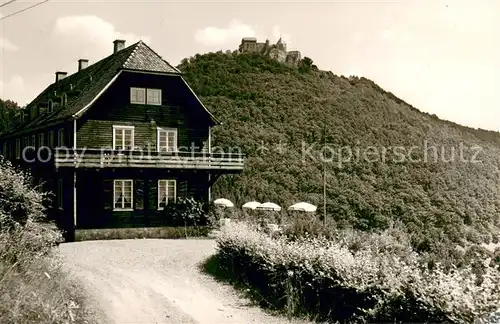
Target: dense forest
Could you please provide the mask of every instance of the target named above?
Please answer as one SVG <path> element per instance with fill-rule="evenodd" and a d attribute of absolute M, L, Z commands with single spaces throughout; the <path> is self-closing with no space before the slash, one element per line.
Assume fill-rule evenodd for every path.
<path fill-rule="evenodd" d="M 239 148 L 248 156 L 243 174 L 220 178 L 214 188 L 214 198 L 223 197 L 231 199 L 240 204 L 251 200 L 272 201 L 285 206 L 305 200 L 323 207 L 323 168 L 326 168 L 327 214 L 340 226 L 366 230 L 387 228 L 395 224 L 404 226 L 410 233 L 415 233 L 415 243 L 423 250 L 435 248 L 437 244 L 469 240 L 475 242 L 490 241 L 500 223 L 500 133 L 464 127 L 422 112 L 365 78 L 338 76 L 330 72 L 317 70 L 311 59 L 305 59 L 298 68 L 292 68 L 257 54 L 235 54 L 217 52 L 184 59 L 179 66 L 188 82 L 207 107 L 224 124 L 213 129 L 213 146 L 227 150 Z"/>

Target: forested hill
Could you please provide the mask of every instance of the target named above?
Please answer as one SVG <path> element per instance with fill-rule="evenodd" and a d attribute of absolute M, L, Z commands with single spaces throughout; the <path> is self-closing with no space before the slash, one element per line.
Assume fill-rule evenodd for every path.
<path fill-rule="evenodd" d="M 183 60 L 179 67 L 184 73 L 187 81 L 205 104 L 224 124 L 213 129 L 213 146 L 230 147 L 241 147 L 248 159 L 244 172 L 237 176 L 220 178 L 214 189 L 214 197 L 226 197 L 240 204 L 250 200 L 271 201 L 287 206 L 299 201 L 307 201 L 322 206 L 323 194 L 322 170 L 325 164 L 327 171 L 327 211 L 338 223 L 363 229 L 387 227 L 392 219 L 399 219 L 412 231 L 432 231 L 438 237 L 445 233 L 455 241 L 465 237 L 476 240 L 482 234 L 490 232 L 492 225 L 500 225 L 500 134 L 461 126 L 421 112 L 365 78 L 347 78 L 337 76 L 330 72 L 318 71 L 310 62 L 298 69 L 293 69 L 260 55 L 211 53 Z M 326 141 L 328 149 L 323 151 L 328 162 L 315 159 Z M 352 159 L 347 161 L 349 147 L 352 152 Z"/>

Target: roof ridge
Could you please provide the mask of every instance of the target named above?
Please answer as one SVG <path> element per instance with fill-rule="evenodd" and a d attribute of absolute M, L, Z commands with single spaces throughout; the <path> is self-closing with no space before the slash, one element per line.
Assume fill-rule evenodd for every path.
<path fill-rule="evenodd" d="M 122 67 L 126 65 L 134 56 L 137 52 L 140 45 L 143 44 L 145 44 L 141 41 L 143 40 L 139 40 L 139 41 L 135 43 L 132 45 L 130 46 L 135 46 L 135 47 L 132 52 L 125 61 L 122 65 Z"/>
<path fill-rule="evenodd" d="M 172 69 L 176 71 L 177 73 L 182 74 L 182 72 L 174 66 L 167 61 L 154 50 L 151 47 L 141 40 L 140 42 L 145 46 L 153 53 L 164 62 L 169 65 Z"/>
<path fill-rule="evenodd" d="M 91 69 L 96 65 L 106 60 L 110 59 L 114 56 L 116 57 L 120 52 L 129 50 L 131 48 L 138 45 L 141 41 L 137 41 L 139 42 L 134 43 L 119 51 L 108 55 L 94 62 L 84 69 L 75 71 L 64 78 L 58 82 L 54 82 L 49 84 L 41 93 L 30 102 L 26 106 L 26 107 L 37 100 L 41 96 L 50 88 L 59 84 L 66 83 L 75 78 L 76 76 L 81 75 L 88 74 Z M 131 53 L 127 59 L 128 61 L 133 53 Z M 137 51 L 137 47 L 135 47 L 133 52 Z"/>
<path fill-rule="evenodd" d="M 149 72 L 156 72 L 183 75 L 180 71 L 165 60 L 147 45 L 143 40 L 140 40 L 116 52 L 114 52 L 82 69 L 77 71 L 58 81 L 50 84 L 30 102 L 25 107 L 29 109 L 36 106 L 53 97 L 53 90 L 57 90 L 58 93 L 71 92 L 68 100 L 65 105 L 59 105 L 54 109 L 54 113 L 47 117 L 31 119 L 25 123 L 15 125 L 10 129 L 1 135 L 11 136 L 23 133 L 31 129 L 43 128 L 49 122 L 57 123 L 72 117 L 93 102 L 100 94 L 118 75 L 120 70 L 137 70 Z M 93 77 L 89 83 L 89 76 Z"/>

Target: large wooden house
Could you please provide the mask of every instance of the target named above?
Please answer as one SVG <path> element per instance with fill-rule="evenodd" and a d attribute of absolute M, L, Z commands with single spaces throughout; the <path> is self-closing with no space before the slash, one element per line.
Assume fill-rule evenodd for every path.
<path fill-rule="evenodd" d="M 85 59 L 78 60 L 78 72 L 68 76 L 66 72 L 56 72 L 55 82 L 50 85 L 25 108 L 12 128 L 2 134 L 0 138 L 2 154 L 15 164 L 30 168 L 34 179 L 43 189 L 54 193 L 54 200 L 48 214 L 71 236 L 75 229 L 156 226 L 164 223 L 163 208 L 170 202 L 182 196 L 191 197 L 206 202 L 210 200 L 210 187 L 221 174 L 240 172 L 245 164 L 242 152 L 213 152 L 211 145 L 211 128 L 219 123 L 198 98 L 183 78 L 181 72 L 164 60 L 142 41 L 125 48 L 125 41 L 116 40 L 111 55 L 92 65 Z"/>

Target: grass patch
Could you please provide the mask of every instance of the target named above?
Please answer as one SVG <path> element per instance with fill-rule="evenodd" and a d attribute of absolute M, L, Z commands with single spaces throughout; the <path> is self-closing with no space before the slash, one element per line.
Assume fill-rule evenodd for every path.
<path fill-rule="evenodd" d="M 75 235 L 75 241 L 100 240 L 125 239 L 159 238 L 166 239 L 175 239 L 207 237 L 211 229 L 208 227 L 197 227 L 194 226 L 190 227 L 155 227 L 133 228 L 121 228 L 99 229 L 84 229 L 76 230 Z"/>
<path fill-rule="evenodd" d="M 239 293 L 250 300 L 252 304 L 261 307 L 274 314 L 286 314 L 286 312 L 271 301 L 265 298 L 262 291 L 260 291 L 258 286 L 249 284 L 243 277 L 241 272 L 236 271 L 234 267 L 229 263 L 221 258 L 219 254 L 215 254 L 206 260 L 201 266 L 201 270 L 213 277 L 217 281 L 231 285 Z"/>
<path fill-rule="evenodd" d="M 253 305 L 257 305 L 273 312 L 277 312 L 277 309 L 260 294 L 258 290 L 245 282 L 232 267 L 222 263 L 218 253 L 210 257 L 200 265 L 200 270 L 214 278 L 218 282 L 231 285 L 239 293 L 250 300 Z"/>
<path fill-rule="evenodd" d="M 52 324 L 67 323 L 82 324 L 99 323 L 94 318 L 94 313 L 86 303 L 85 297 L 81 295 L 82 289 L 80 284 L 72 279 L 69 274 L 58 266 L 54 266 L 53 261 L 45 259 L 33 262 L 23 268 L 16 268 L 2 262 L 0 266 L 0 317 L 2 323 L 29 324 Z"/>
<path fill-rule="evenodd" d="M 0 156 L 0 323 L 25 324 L 89 324 L 98 322 L 87 304 L 88 300 L 79 285 L 64 268 L 57 246 L 62 240 L 61 234 L 52 223 L 47 223 L 44 204 L 49 201 L 47 195 L 32 187 L 33 182 L 29 175 L 14 168 Z"/>
<path fill-rule="evenodd" d="M 218 282 L 232 286 L 240 295 L 251 302 L 246 306 L 258 306 L 265 310 L 269 314 L 277 316 L 286 316 L 290 323 L 298 323 L 302 320 L 313 321 L 320 323 L 322 323 L 316 315 L 304 313 L 297 315 L 297 310 L 298 304 L 289 304 L 289 307 L 284 309 L 265 298 L 263 293 L 257 286 L 248 284 L 241 274 L 241 272 L 235 271 L 235 268 L 225 262 L 221 259 L 219 254 L 215 254 L 204 261 L 199 267 L 201 271 L 209 275 Z M 289 290 L 289 294 L 294 292 Z M 338 322 L 333 322 L 330 324 L 335 324 Z"/>

